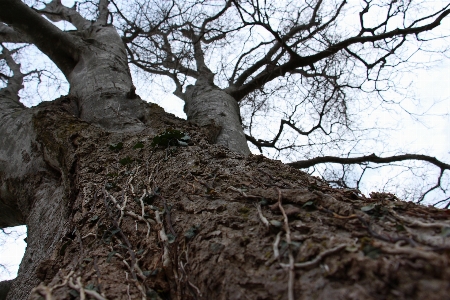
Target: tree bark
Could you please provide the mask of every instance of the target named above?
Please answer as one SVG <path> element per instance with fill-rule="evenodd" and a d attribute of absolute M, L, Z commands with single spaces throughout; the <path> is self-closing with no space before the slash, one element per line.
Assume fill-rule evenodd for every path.
<path fill-rule="evenodd" d="M 449 282 L 448 253 L 450 242 L 445 232 L 449 219 L 446 211 L 402 202 L 389 194 L 373 193 L 369 199 L 352 190 L 339 190 L 331 188 L 324 182 L 276 161 L 253 155 L 245 157 L 220 145 L 212 145 L 207 142 L 208 130 L 167 114 L 154 105 L 149 109 L 152 126 L 141 132 L 110 132 L 75 118 L 63 109 L 64 99 L 38 107 L 32 126 L 49 170 L 39 180 L 26 183 L 36 191 L 26 218 L 29 228 L 28 247 L 17 278 L 11 288 L 7 299 L 66 299 L 87 297 L 101 299 L 287 299 L 292 295 L 297 299 L 365 298 L 372 299 L 395 297 L 399 299 L 444 299 L 450 290 Z M 169 127 L 191 136 L 189 146 L 177 146 L 176 140 L 159 142 Z"/>
<path fill-rule="evenodd" d="M 10 110 L 2 114 L 2 123 L 0 130 L 2 139 L 0 148 L 1 170 L 0 180 L 1 184 L 0 199 L 0 209 L 2 213 L 2 227 L 26 224 L 28 229 L 27 250 L 20 266 L 20 274 L 14 281 L 9 295 L 14 299 L 26 299 L 32 287 L 36 286 L 39 282 L 35 274 L 37 266 L 53 252 L 55 246 L 67 229 L 67 220 L 69 209 L 69 200 L 72 195 L 73 184 L 69 175 L 74 163 L 68 138 L 65 145 L 57 144 L 45 139 L 42 134 L 51 135 L 48 128 L 37 129 L 42 122 L 38 118 L 46 110 L 46 106 L 52 106 L 62 109 L 61 100 L 54 103 L 47 104 L 31 109 Z M 75 133 L 80 126 L 72 128 L 65 133 L 59 132 L 63 138 Z M 74 124 L 62 119 L 64 129 L 68 129 Z M 6 213 L 10 213 L 8 218 L 3 218 Z"/>
<path fill-rule="evenodd" d="M 110 26 L 93 26 L 83 35 L 84 46 L 80 52 L 79 61 L 68 77 L 70 85 L 70 94 L 79 101 L 77 105 L 77 114 L 82 120 L 99 125 L 110 130 L 122 130 L 129 131 L 140 130 L 144 128 L 146 108 L 141 99 L 136 95 L 129 70 L 125 48 L 121 39 L 114 27 Z"/>
<path fill-rule="evenodd" d="M 195 84 L 187 87 L 184 98 L 185 102 L 184 110 L 188 119 L 202 126 L 208 125 L 212 123 L 219 126 L 221 129 L 217 131 L 215 142 L 241 154 L 248 155 L 250 151 L 242 128 L 239 105 L 235 99 L 225 92 L 212 84 Z"/>
<path fill-rule="evenodd" d="M 87 131 L 91 134 L 101 132 L 96 124 L 90 124 L 72 115 L 72 103 L 78 101 L 72 97 L 68 96 L 52 102 L 44 103 L 32 109 L 23 109 L 18 112 L 10 111 L 4 114 L 2 125 L 0 129 L 2 140 L 0 155 L 2 171 L 0 179 L 2 188 L 0 192 L 0 210 L 2 214 L 2 227 L 27 224 L 27 248 L 19 270 L 19 276 L 14 280 L 7 299 L 27 299 L 32 288 L 49 276 L 54 276 L 58 270 L 55 266 L 52 259 L 57 255 L 57 246 L 76 235 L 76 228 L 74 227 L 72 205 L 81 192 L 78 188 L 78 159 L 76 151 L 76 146 L 81 133 Z M 148 104 L 142 103 L 148 107 L 143 111 L 153 111 Z M 151 129 L 146 132 L 155 134 Z"/>
<path fill-rule="evenodd" d="M 51 2 L 56 8 L 46 6 L 46 13 L 50 12 L 49 18 L 58 16 L 62 19 L 70 20 L 77 29 L 75 33 L 63 32 L 25 4 L 16 0 L 6 0 L 0 3 L 0 20 L 13 27 L 16 32 L 24 36 L 24 41 L 33 43 L 56 64 L 66 77 L 70 85 L 70 94 L 79 102 L 71 104 L 71 113 L 85 121 L 110 129 L 128 131 L 143 130 L 145 121 L 145 106 L 135 92 L 128 66 L 126 51 L 121 38 L 113 26 L 106 24 L 106 19 L 93 22 L 84 19 L 75 12 L 55 1 Z M 75 17 L 66 15 L 70 13 L 75 14 Z"/>

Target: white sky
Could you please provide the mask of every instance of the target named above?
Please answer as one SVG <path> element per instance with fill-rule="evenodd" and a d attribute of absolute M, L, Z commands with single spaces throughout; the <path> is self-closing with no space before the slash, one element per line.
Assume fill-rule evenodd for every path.
<path fill-rule="evenodd" d="M 429 71 L 423 70 L 418 71 L 418 77 L 414 85 L 418 92 L 419 96 L 424 102 L 431 103 L 435 100 L 440 101 L 432 111 L 436 113 L 446 113 L 448 116 L 438 117 L 431 116 L 426 119 L 430 129 L 414 121 L 406 128 L 405 133 L 408 139 L 415 142 L 421 148 L 428 148 L 431 146 L 434 156 L 443 157 L 450 153 L 450 60 L 444 60 L 440 65 Z M 400 137 L 401 133 L 396 136 Z"/>
<path fill-rule="evenodd" d="M 26 237 L 26 226 L 19 226 L 17 227 L 9 228 L 4 230 L 10 234 L 6 235 L 2 232 L 0 232 L 0 264 L 7 268 L 5 269 L 0 266 L 0 281 L 16 278 L 18 269 L 21 260 L 25 252 L 26 244 L 23 239 Z"/>

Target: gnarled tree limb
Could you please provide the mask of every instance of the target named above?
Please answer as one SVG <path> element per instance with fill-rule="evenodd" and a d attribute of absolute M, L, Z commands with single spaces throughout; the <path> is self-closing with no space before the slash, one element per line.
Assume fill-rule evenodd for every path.
<path fill-rule="evenodd" d="M 67 33 L 62 31 L 49 22 L 35 11 L 21 1 L 15 0 L 2 0 L 0 3 L 0 21 L 5 23 L 12 27 L 16 30 L 26 34 L 30 42 L 34 44 L 44 53 L 51 58 L 63 73 L 68 76 L 76 64 L 78 57 L 79 46 L 75 41 L 74 37 Z"/>

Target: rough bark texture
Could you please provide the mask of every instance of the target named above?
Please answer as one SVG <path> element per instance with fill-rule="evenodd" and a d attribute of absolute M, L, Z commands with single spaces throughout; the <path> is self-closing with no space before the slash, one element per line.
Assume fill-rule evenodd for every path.
<path fill-rule="evenodd" d="M 61 109 L 61 104 L 44 107 L 33 117 L 37 141 L 46 149 L 47 162 L 59 167 L 59 171 L 35 184 L 44 194 L 36 196 L 26 222 L 30 225 L 27 252 L 7 299 L 25 299 L 31 291 L 30 300 L 51 296 L 55 299 L 105 298 L 110 299 L 288 299 L 289 292 L 299 299 L 446 299 L 450 291 L 450 274 L 448 263 L 450 243 L 447 230 L 450 226 L 448 210 L 440 210 L 403 202 L 388 194 L 372 194 L 369 199 L 352 190 L 334 190 L 324 182 L 276 161 L 253 155 L 246 157 L 220 146 L 208 144 L 206 127 L 198 127 L 167 114 L 154 104 L 147 109 L 153 125 L 138 133 L 108 132 L 80 121 Z M 191 136 L 188 146 L 180 146 L 175 139 L 153 139 L 174 128 Z M 289 271 L 290 258 L 296 265 Z"/>
<path fill-rule="evenodd" d="M 246 155 L 250 154 L 246 139 L 241 124 L 239 107 L 235 99 L 225 92 L 211 84 L 188 86 L 184 97 L 185 103 L 184 110 L 188 118 L 201 126 L 204 126 L 213 123 L 213 122 L 221 128 L 217 133 L 216 143 L 224 146 L 233 151 Z"/>
<path fill-rule="evenodd" d="M 22 110 L 15 114 L 9 114 L 9 118 L 5 117 L 1 127 L 3 141 L 2 145 L 7 147 L 1 147 L 0 155 L 3 160 L 2 165 L 0 198 L 2 217 L 2 227 L 14 224 L 28 224 L 27 250 L 20 267 L 18 278 L 14 281 L 9 297 L 13 299 L 26 299 L 31 289 L 39 283 L 38 275 L 35 269 L 54 253 L 56 244 L 64 239 L 64 235 L 73 235 L 69 228 L 70 220 L 70 208 L 76 194 L 76 181 L 77 159 L 75 151 L 76 140 L 80 132 L 90 127 L 93 132 L 99 127 L 89 124 L 73 116 L 73 103 L 78 101 L 72 97 L 65 97 L 50 103 L 44 103 L 32 109 Z M 146 107 L 145 111 L 150 111 L 151 105 L 143 103 Z M 19 153 L 14 149 L 23 149 Z"/>
<path fill-rule="evenodd" d="M 11 285 L 13 281 L 14 280 L 7 280 L 5 281 L 1 281 L 0 284 L 0 300 L 5 300 L 8 293 Z"/>

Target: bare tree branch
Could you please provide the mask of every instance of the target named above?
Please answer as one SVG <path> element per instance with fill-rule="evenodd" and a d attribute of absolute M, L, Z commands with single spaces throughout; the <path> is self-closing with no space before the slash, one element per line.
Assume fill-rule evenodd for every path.
<path fill-rule="evenodd" d="M 393 30 L 376 35 L 364 36 L 358 36 L 352 37 L 332 45 L 326 49 L 318 53 L 304 57 L 296 56 L 292 56 L 287 62 L 268 71 L 262 71 L 251 80 L 240 87 L 235 91 L 231 92 L 231 95 L 238 101 L 254 90 L 259 88 L 268 82 L 278 77 L 283 76 L 287 73 L 297 68 L 309 66 L 344 49 L 353 44 L 364 44 L 364 43 L 380 41 L 395 37 L 422 33 L 433 29 L 440 25 L 442 20 L 448 15 L 450 14 L 450 9 L 446 9 L 436 17 L 434 21 L 422 26 L 415 27 L 411 26 L 407 28 Z"/>
<path fill-rule="evenodd" d="M 62 72 L 67 76 L 75 66 L 78 55 L 78 47 L 73 37 L 57 28 L 28 6 L 20 1 L 10 0 L 2 0 L 0 3 L 0 21 L 6 23 L 15 29 L 26 34 L 31 42 L 37 46 L 41 51 L 51 58 Z"/>
<path fill-rule="evenodd" d="M 424 161 L 432 164 L 438 167 L 442 170 L 450 170 L 450 164 L 445 163 L 435 158 L 426 155 L 414 154 L 406 154 L 387 157 L 379 157 L 374 154 L 365 156 L 349 158 L 329 156 L 318 157 L 311 159 L 287 163 L 291 166 L 297 168 L 308 168 L 317 164 L 324 163 L 354 164 L 357 164 L 371 162 L 375 163 L 382 164 L 408 160 L 413 160 Z"/>
<path fill-rule="evenodd" d="M 450 4 L 431 6 L 420 10 L 406 2 L 392 1 L 383 2 L 363 1 L 361 6 L 342 0 L 333 1 L 315 0 L 284 6 L 275 1 L 229 0 L 218 3 L 199 1 L 184 2 L 175 0 L 168 2 L 134 0 L 128 5 L 135 5 L 131 10 L 128 6 L 121 7 L 112 1 L 116 8 L 116 22 L 120 22 L 130 62 L 146 72 L 171 78 L 176 84 L 175 94 L 186 101 L 185 91 L 188 85 L 201 86 L 205 80 L 210 83 L 209 87 L 231 95 L 240 105 L 242 126 L 246 131 L 246 139 L 263 153 L 294 161 L 307 157 L 321 156 L 314 163 L 321 163 L 320 158 L 332 153 L 337 157 L 365 151 L 356 146 L 361 140 L 382 141 L 382 124 L 363 129 L 357 109 L 369 111 L 376 108 L 374 102 L 367 99 L 372 92 L 383 109 L 391 109 L 390 104 L 402 104 L 399 100 L 385 98 L 384 91 L 399 91 L 395 77 L 407 68 L 421 67 L 411 59 L 414 54 L 426 50 L 422 36 L 429 31 L 440 33 L 436 29 L 450 13 Z M 345 176 L 337 178 L 349 187 Z M 262 125 L 268 130 L 260 130 Z"/>
<path fill-rule="evenodd" d="M 2 48 L 2 52 L 0 54 L 0 58 L 5 60 L 13 75 L 8 78 L 6 87 L 0 89 L 0 97 L 4 103 L 2 103 L 2 109 L 11 108 L 25 108 L 19 101 L 18 93 L 23 87 L 23 79 L 25 75 L 20 71 L 20 64 L 17 64 L 12 57 L 12 54 L 16 51 L 9 51 L 4 45 L 0 44 Z"/>
<path fill-rule="evenodd" d="M 110 13 L 108 8 L 109 2 L 108 0 L 100 0 L 98 6 L 98 11 L 99 11 L 96 23 L 98 25 L 103 25 L 103 26 L 107 25 L 108 18 L 109 14 Z"/>
<path fill-rule="evenodd" d="M 9 26 L 5 24 L 0 22 L 0 43 L 30 43 L 30 39 L 27 36 L 20 33 L 16 31 L 12 28 Z"/>
<path fill-rule="evenodd" d="M 261 22 L 254 22 L 253 25 L 260 25 L 276 36 L 276 41 L 271 49 L 268 51 L 266 56 L 257 62 L 254 63 L 237 78 L 234 84 L 237 87 L 241 87 L 247 79 L 255 73 L 260 68 L 266 64 L 270 64 L 274 65 L 278 60 L 271 59 L 274 54 L 283 46 L 285 50 L 289 50 L 291 57 L 301 57 L 291 49 L 293 48 L 291 47 L 311 38 L 319 32 L 323 30 L 333 22 L 334 22 L 339 15 L 343 7 L 346 2 L 344 1 L 340 4 L 333 16 L 325 23 L 320 26 L 320 23 L 316 19 L 319 10 L 322 4 L 322 0 L 319 0 L 315 6 L 309 22 L 305 24 L 300 24 L 291 28 L 282 38 L 269 26 Z M 293 38 L 302 31 L 308 31 L 308 35 L 306 37 L 297 39 L 291 46 L 286 46 L 286 41 Z M 313 29 L 314 26 L 318 26 L 317 28 Z M 242 14 L 240 19 L 243 19 Z M 274 71 L 273 69 L 269 71 Z"/>
<path fill-rule="evenodd" d="M 53 0 L 49 3 L 45 4 L 44 8 L 40 10 L 35 10 L 39 13 L 44 15 L 52 21 L 57 22 L 64 20 L 69 22 L 73 25 L 79 30 L 83 30 L 89 28 L 92 24 L 91 22 L 80 15 L 76 10 L 76 2 L 72 8 L 64 6 L 59 0 Z M 105 2 L 108 2 L 102 0 L 99 6 L 99 11 L 100 9 L 101 15 L 104 8 Z"/>

